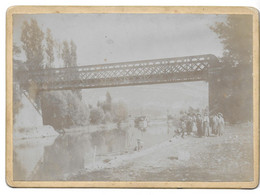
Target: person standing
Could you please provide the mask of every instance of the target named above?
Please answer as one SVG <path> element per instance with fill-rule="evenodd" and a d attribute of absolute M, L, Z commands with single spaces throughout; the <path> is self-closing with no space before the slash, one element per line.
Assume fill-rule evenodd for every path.
<path fill-rule="evenodd" d="M 181 128 L 181 137 L 184 138 L 184 136 L 186 129 L 186 124 L 184 120 L 181 120 L 181 126 L 180 124 Z"/>
<path fill-rule="evenodd" d="M 218 134 L 219 136 L 223 135 L 225 122 L 224 121 L 223 115 L 220 113 L 218 113 Z"/>
<path fill-rule="evenodd" d="M 187 135 L 191 135 L 190 134 L 192 131 L 192 118 L 190 114 L 190 112 L 187 117 L 187 119 L 186 124 L 187 122 L 186 127 L 187 131 Z"/>
<path fill-rule="evenodd" d="M 198 113 L 196 118 L 196 122 L 197 132 L 198 137 L 201 137 L 202 135 L 202 119 L 200 114 Z"/>
<path fill-rule="evenodd" d="M 196 118 L 195 112 L 192 116 L 192 131 L 193 133 L 197 131 Z"/>
<path fill-rule="evenodd" d="M 208 137 L 209 137 L 209 118 L 207 113 L 205 113 L 203 119 L 203 134 Z"/>
<path fill-rule="evenodd" d="M 217 135 L 218 135 L 218 116 L 215 114 L 212 118 L 212 122 L 211 126 L 212 128 L 212 134 Z"/>

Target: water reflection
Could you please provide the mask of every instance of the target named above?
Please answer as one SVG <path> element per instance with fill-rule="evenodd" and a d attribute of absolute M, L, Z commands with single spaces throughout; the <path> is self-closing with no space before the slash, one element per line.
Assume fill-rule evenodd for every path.
<path fill-rule="evenodd" d="M 95 162 L 108 155 L 112 153 L 124 152 L 126 145 L 126 131 L 117 129 L 107 131 L 101 131 L 90 133 L 72 133 L 57 137 L 55 141 L 52 145 L 46 146 L 44 148 L 43 158 L 38 163 L 30 179 L 33 180 L 65 180 L 68 175 L 90 166 L 94 166 Z"/>
<path fill-rule="evenodd" d="M 14 151 L 13 158 L 14 180 L 26 180 L 31 177 L 31 175 L 34 171 L 35 168 L 38 163 L 38 162 L 42 161 L 42 158 L 45 152 L 45 147 L 49 146 L 53 144 L 57 136 L 48 136 L 50 137 L 40 138 L 18 139 L 14 139 Z"/>
<path fill-rule="evenodd" d="M 149 147 L 164 140 L 169 136 L 166 132 L 166 128 L 162 128 L 158 130 L 157 124 L 153 124 L 146 132 L 142 133 L 139 130 L 128 124 L 124 127 L 120 129 L 115 128 L 110 130 L 101 130 L 93 132 L 86 130 L 79 132 L 66 133 L 57 137 L 52 137 L 37 139 L 20 140 L 20 142 L 15 141 L 16 145 L 14 149 L 14 180 L 67 180 L 71 174 L 76 174 L 83 169 L 91 169 L 96 168 L 97 164 L 103 163 L 107 163 L 111 160 L 119 155 L 133 152 L 136 145 L 136 140 L 141 139 L 143 144 L 143 148 Z"/>

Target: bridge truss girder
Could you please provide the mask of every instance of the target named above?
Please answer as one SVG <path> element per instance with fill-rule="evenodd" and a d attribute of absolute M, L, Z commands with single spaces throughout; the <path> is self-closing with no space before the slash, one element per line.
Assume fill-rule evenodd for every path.
<path fill-rule="evenodd" d="M 171 58 L 152 60 L 148 60 L 129 62 L 95 65 L 60 68 L 47 69 L 31 71 L 26 71 L 18 72 L 17 74 L 20 85 L 26 88 L 33 83 L 37 88 L 38 91 L 63 90 L 77 89 L 121 86 L 130 85 L 137 85 L 148 84 L 165 83 L 184 82 L 193 81 L 208 80 L 210 74 L 214 73 L 218 68 L 217 63 L 218 61 L 216 57 L 212 55 L 201 55 L 197 56 L 192 56 L 175 58 Z"/>

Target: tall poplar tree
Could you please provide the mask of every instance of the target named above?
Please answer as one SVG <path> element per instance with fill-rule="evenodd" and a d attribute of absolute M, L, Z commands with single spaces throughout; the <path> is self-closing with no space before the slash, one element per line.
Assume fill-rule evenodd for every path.
<path fill-rule="evenodd" d="M 45 51 L 47 55 L 47 61 L 46 68 L 51 68 L 53 64 L 54 60 L 54 42 L 53 37 L 51 33 L 51 31 L 48 27 L 46 34 L 46 47 Z"/>
<path fill-rule="evenodd" d="M 37 21 L 35 19 L 31 19 L 30 24 L 26 21 L 23 23 L 21 37 L 22 47 L 25 52 L 26 60 L 26 65 L 29 70 L 39 69 L 43 68 L 44 52 L 43 42 L 44 38 L 44 34 L 43 32 L 38 25 Z"/>

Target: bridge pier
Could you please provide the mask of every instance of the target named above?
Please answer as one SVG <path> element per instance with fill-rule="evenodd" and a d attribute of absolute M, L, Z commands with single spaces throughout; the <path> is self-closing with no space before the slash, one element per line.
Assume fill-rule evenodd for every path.
<path fill-rule="evenodd" d="M 221 88 L 220 79 L 221 67 L 219 63 L 217 58 L 211 61 L 208 71 L 208 93 L 209 103 L 208 101 L 209 107 L 209 113 L 210 115 L 219 113 L 221 111 L 219 107 L 219 103 L 221 95 Z"/>

